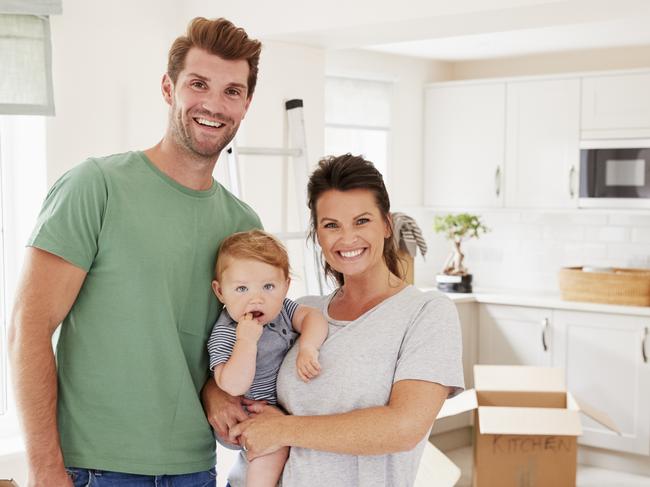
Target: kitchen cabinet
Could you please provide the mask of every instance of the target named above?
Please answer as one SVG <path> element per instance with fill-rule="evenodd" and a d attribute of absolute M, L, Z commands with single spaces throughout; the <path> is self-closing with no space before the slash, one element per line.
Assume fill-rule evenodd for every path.
<path fill-rule="evenodd" d="M 583 139 L 650 137 L 650 97 L 648 91 L 650 84 L 650 71 L 623 74 L 619 73 L 604 74 L 582 77 L 582 102 L 581 127 Z"/>
<path fill-rule="evenodd" d="M 579 148 L 580 82 L 578 78 L 509 82 L 507 86 L 505 183 L 505 206 L 516 208 L 577 208 L 578 188 Z"/>
<path fill-rule="evenodd" d="M 425 205 L 436 207 L 498 208 L 503 206 L 517 208 L 577 208 L 579 148 L 580 82 L 578 77 L 570 79 L 533 80 L 504 82 L 430 85 L 426 90 L 425 127 Z"/>
<path fill-rule="evenodd" d="M 613 419 L 623 433 L 619 436 L 583 415 L 584 433 L 579 439 L 580 444 L 646 455 L 650 454 L 650 365 L 649 361 L 650 347 L 648 333 L 650 326 L 650 317 L 573 311 L 555 310 L 553 314 L 554 345 L 556 349 L 558 365 L 565 369 L 567 377 L 567 387 L 576 397 L 605 412 Z"/>
<path fill-rule="evenodd" d="M 487 304 L 479 304 L 478 363 L 492 365 L 516 365 L 549 366 L 553 365 L 553 331 L 551 327 L 552 310 L 540 308 Z"/>
<path fill-rule="evenodd" d="M 503 174 L 505 126 L 505 83 L 501 82 L 472 84 L 432 85 L 425 90 L 425 131 L 424 198 L 426 206 L 495 208 L 503 206 Z"/>
<path fill-rule="evenodd" d="M 457 303 L 456 306 L 458 312 L 461 329 L 463 345 L 463 367 L 465 386 L 468 389 L 473 387 L 473 367 L 477 362 L 477 339 L 478 325 L 477 308 L 474 302 Z M 457 415 L 444 418 L 435 422 L 432 433 L 436 434 L 445 432 L 472 425 L 472 412 L 468 412 Z"/>

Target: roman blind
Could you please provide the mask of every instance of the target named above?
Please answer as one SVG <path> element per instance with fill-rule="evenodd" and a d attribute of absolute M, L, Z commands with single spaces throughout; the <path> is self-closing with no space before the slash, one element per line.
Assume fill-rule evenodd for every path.
<path fill-rule="evenodd" d="M 61 0 L 0 0 L 0 114 L 54 115 L 54 110 L 51 66 L 50 15 L 62 13 Z"/>

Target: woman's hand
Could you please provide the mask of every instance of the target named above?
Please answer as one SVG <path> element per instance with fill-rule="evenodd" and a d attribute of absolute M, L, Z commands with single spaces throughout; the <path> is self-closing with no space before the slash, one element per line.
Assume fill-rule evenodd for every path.
<path fill-rule="evenodd" d="M 283 444 L 281 440 L 281 436 L 284 422 L 286 418 L 282 412 L 275 407 L 269 405 L 258 403 L 247 406 L 251 414 L 250 418 L 234 426 L 230 430 L 230 441 L 237 441 L 247 452 L 248 460 L 252 460 L 258 457 L 274 452 L 287 445 Z"/>

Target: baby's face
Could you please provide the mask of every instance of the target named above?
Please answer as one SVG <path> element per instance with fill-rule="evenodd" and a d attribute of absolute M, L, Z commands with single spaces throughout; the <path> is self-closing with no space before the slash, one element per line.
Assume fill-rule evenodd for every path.
<path fill-rule="evenodd" d="M 220 281 L 213 281 L 213 288 L 218 298 L 225 306 L 231 317 L 239 322 L 247 312 L 261 324 L 265 325 L 275 318 L 280 312 L 289 287 L 289 280 L 280 268 L 259 261 L 246 259 L 237 259 L 230 257 L 226 257 L 225 265 L 220 277 Z"/>

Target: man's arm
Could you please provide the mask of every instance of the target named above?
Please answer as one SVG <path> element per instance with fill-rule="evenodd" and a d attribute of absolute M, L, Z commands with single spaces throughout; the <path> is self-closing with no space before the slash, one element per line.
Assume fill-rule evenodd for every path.
<path fill-rule="evenodd" d="M 50 253 L 30 246 L 26 251 L 24 266 L 19 284 L 9 329 L 9 355 L 14 389 L 25 440 L 29 470 L 28 487 L 73 486 L 64 468 L 57 424 L 56 408 L 57 396 L 57 382 L 55 362 L 51 342 L 54 331 L 68 313 L 77 297 L 86 275 L 85 271 Z"/>
<path fill-rule="evenodd" d="M 230 428 L 242 421 L 246 420 L 248 417 L 242 406 L 242 401 L 252 402 L 244 399 L 240 396 L 232 396 L 221 390 L 216 384 L 215 380 L 210 377 L 206 382 L 202 390 L 202 401 L 206 417 L 216 433 L 223 441 L 228 442 Z M 239 442 L 231 440 L 233 445 L 238 445 Z"/>

